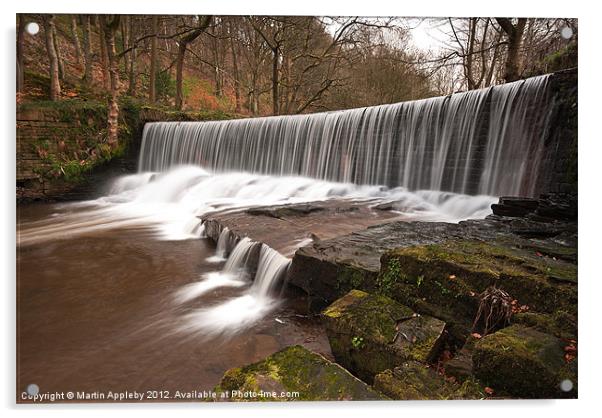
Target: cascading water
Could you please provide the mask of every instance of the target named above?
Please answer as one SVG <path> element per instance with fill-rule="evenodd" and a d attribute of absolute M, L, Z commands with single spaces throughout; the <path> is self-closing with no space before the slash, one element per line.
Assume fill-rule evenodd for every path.
<path fill-rule="evenodd" d="M 249 283 L 249 275 L 250 273 L 248 265 L 253 252 L 254 247 L 260 244 L 254 242 L 246 236 L 239 241 L 232 251 L 221 272 L 211 272 L 202 276 L 200 281 L 185 286 L 176 292 L 175 298 L 178 303 L 184 303 L 197 298 L 216 288 L 225 287 L 242 287 Z M 229 231 L 225 227 L 220 237 L 225 236 L 229 240 Z"/>
<path fill-rule="evenodd" d="M 259 261 L 254 283 L 251 290 L 260 297 L 269 297 L 271 293 L 278 284 L 281 279 L 283 279 L 290 265 L 291 260 L 283 256 L 278 252 L 266 245 L 262 245 L 259 257 Z"/>
<path fill-rule="evenodd" d="M 221 304 L 211 307 L 198 309 L 184 317 L 180 330 L 187 333 L 200 332 L 205 336 L 224 335 L 231 335 L 251 325 L 277 306 L 279 301 L 274 294 L 275 287 L 283 280 L 290 265 L 291 260 L 264 244 L 255 243 L 247 237 L 241 239 L 232 252 L 221 273 L 211 273 L 204 276 L 201 282 L 185 286 L 177 292 L 175 296 L 178 303 L 185 303 L 201 296 L 210 290 L 220 287 L 239 287 L 248 284 L 249 266 L 252 262 L 254 248 L 258 245 L 262 246 L 257 254 L 257 268 L 252 286 L 240 296 L 232 298 Z"/>
<path fill-rule="evenodd" d="M 270 117 L 214 122 L 158 122 L 145 125 L 139 164 L 140 171 L 164 171 L 175 165 L 196 164 L 217 171 L 245 171 L 283 176 L 298 175 L 339 182 L 374 185 L 401 186 L 411 190 L 428 189 L 472 194 L 503 195 L 534 195 L 537 178 L 552 103 L 548 89 L 548 76 L 540 76 L 521 81 L 448 96 L 395 104 L 308 115 Z"/>
<path fill-rule="evenodd" d="M 411 102 L 318 114 L 261 118 L 218 122 L 150 123 L 145 125 L 138 174 L 124 176 L 114 183 L 109 195 L 90 201 L 60 206 L 58 216 L 19 228 L 18 244 L 23 246 L 116 228 L 149 228 L 158 239 L 179 240 L 203 237 L 206 229 L 199 218 L 212 212 L 264 206 L 338 199 L 360 201 L 370 206 L 385 203 L 411 220 L 456 222 L 467 218 L 482 218 L 491 213 L 490 206 L 502 194 L 534 195 L 552 101 L 547 86 L 547 75 L 492 88 Z M 285 277 L 290 260 L 268 246 L 243 238 L 237 244 L 227 227 L 219 235 L 215 256 L 208 260 L 224 264 L 221 270 L 204 274 L 195 282 L 182 287 L 173 295 L 176 304 L 203 303 L 205 295 L 223 290 L 236 294 L 216 305 L 197 307 L 183 318 L 182 329 L 208 335 L 233 333 L 254 323 L 278 305 L 277 286 Z"/>
<path fill-rule="evenodd" d="M 221 262 L 226 260 L 227 252 L 229 248 L 230 240 L 231 239 L 230 232 L 228 227 L 224 227 L 219 236 L 218 240 L 216 244 L 216 251 L 215 256 L 209 258 L 208 261 L 213 262 Z"/>

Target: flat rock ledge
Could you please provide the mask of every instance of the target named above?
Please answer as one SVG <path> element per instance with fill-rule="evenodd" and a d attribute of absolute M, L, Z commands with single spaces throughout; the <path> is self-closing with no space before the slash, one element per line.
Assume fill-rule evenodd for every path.
<path fill-rule="evenodd" d="M 449 276 L 459 277 L 458 286 L 470 282 L 470 287 L 455 297 L 458 292 L 450 291 L 455 300 L 471 292 L 480 293 L 489 285 L 502 283 L 510 287 L 508 291 L 524 291 L 527 287 L 539 289 L 535 296 L 530 297 L 524 292 L 525 303 L 531 303 L 545 313 L 558 306 L 555 302 L 562 301 L 561 306 L 576 309 L 576 257 L 577 223 L 560 220 L 549 220 L 545 222 L 528 218 L 505 217 L 490 215 L 487 219 L 463 221 L 457 224 L 430 222 L 413 222 L 397 221 L 371 227 L 346 235 L 313 243 L 298 249 L 294 255 L 288 282 L 302 289 L 309 297 L 309 311 L 318 312 L 354 288 L 370 292 L 384 290 L 390 297 L 420 312 L 438 317 L 432 309 L 422 310 L 414 306 L 417 298 L 426 297 L 422 294 L 435 286 L 443 288 L 449 286 Z M 466 319 L 474 317 L 475 300 L 460 304 L 466 311 L 462 316 Z M 401 294 L 405 291 L 397 285 L 405 285 L 407 291 L 412 294 L 412 301 Z M 449 304 L 451 298 L 446 296 L 443 307 Z M 456 273 L 470 273 L 470 279 Z M 440 268 L 436 271 L 430 267 L 436 263 Z M 412 261 L 408 268 L 402 261 Z M 455 317 L 458 312 L 445 312 Z M 439 318 L 447 322 L 449 315 Z M 548 295 L 553 295 L 555 299 L 548 300 Z M 431 306 L 440 305 L 438 300 Z"/>
<path fill-rule="evenodd" d="M 337 364 L 330 361 L 323 357 L 300 346 L 292 346 L 276 353 L 259 362 L 242 367 L 228 370 L 224 375 L 220 383 L 215 389 L 216 393 L 227 393 L 229 401 L 304 401 L 377 400 L 383 400 L 387 398 Z"/>

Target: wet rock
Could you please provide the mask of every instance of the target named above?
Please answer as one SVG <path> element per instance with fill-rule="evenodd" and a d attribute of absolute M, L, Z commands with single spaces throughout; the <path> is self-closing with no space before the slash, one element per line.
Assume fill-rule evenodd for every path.
<path fill-rule="evenodd" d="M 545 222 L 522 218 L 514 218 L 491 215 L 487 219 L 463 221 L 457 224 L 430 222 L 392 222 L 331 239 L 325 239 L 297 250 L 294 256 L 289 275 L 289 282 L 307 293 L 311 311 L 318 312 L 353 288 L 371 292 L 379 289 L 381 285 L 378 281 L 381 264 L 381 256 L 388 251 L 401 248 L 438 244 L 446 241 L 452 248 L 455 241 L 493 242 L 501 248 L 509 248 L 517 254 L 523 254 L 528 258 L 534 258 L 538 252 L 553 271 L 557 260 L 561 266 L 563 261 L 576 263 L 577 226 L 575 222 Z M 497 254 L 483 255 L 495 259 Z M 403 304 L 408 304 L 403 300 L 398 300 Z"/>
<path fill-rule="evenodd" d="M 255 216 L 267 216 L 281 219 L 287 217 L 303 216 L 315 212 L 324 211 L 327 209 L 316 204 L 298 204 L 294 205 L 285 205 L 261 207 L 247 209 L 245 213 Z"/>
<path fill-rule="evenodd" d="M 445 323 L 432 317 L 415 314 L 410 308 L 404 306 L 385 296 L 373 295 L 357 290 L 352 290 L 325 309 L 322 315 L 324 320 L 333 355 L 338 362 L 363 380 L 371 383 L 375 374 L 394 367 L 409 359 L 424 362 L 432 361 L 437 355 L 442 344 Z"/>
<path fill-rule="evenodd" d="M 472 356 L 475 344 L 478 340 L 471 335 L 470 335 L 461 349 L 457 351 L 454 357 L 444 363 L 444 368 L 446 376 L 454 377 L 457 381 L 462 382 L 469 380 L 473 377 L 473 365 Z"/>
<path fill-rule="evenodd" d="M 447 381 L 430 367 L 415 361 L 408 361 L 393 369 L 384 371 L 376 375 L 374 379 L 374 388 L 393 399 L 400 400 L 430 400 L 453 399 L 481 399 L 486 396 L 477 382 L 473 380 L 468 380 L 461 384 Z"/>
<path fill-rule="evenodd" d="M 227 393 L 232 401 L 286 401 L 309 400 L 315 401 L 324 400 L 372 400 L 387 399 L 382 395 L 338 365 L 329 361 L 320 355 L 312 352 L 300 346 L 292 346 L 276 353 L 259 362 L 239 368 L 230 369 L 224 375 L 220 383 L 214 390 L 218 393 Z M 260 394 L 262 390 L 264 394 L 275 392 L 277 396 L 242 396 L 246 394 Z M 279 396 L 283 393 L 288 392 L 290 396 Z M 294 392 L 299 394 L 295 397 Z"/>
<path fill-rule="evenodd" d="M 578 210 L 578 204 L 577 195 L 573 193 L 550 193 L 548 194 L 543 194 L 540 198 L 536 214 L 541 217 L 557 220 L 577 220 Z"/>
<path fill-rule="evenodd" d="M 456 224 L 429 222 L 393 222 L 369 228 L 348 235 L 315 243 L 297 250 L 289 271 L 289 282 L 305 291 L 309 295 L 310 310 L 316 312 L 321 310 L 337 299 L 353 289 L 360 289 L 370 292 L 377 288 L 376 282 L 380 269 L 380 257 L 386 251 L 397 247 L 439 242 L 446 237 L 460 236 L 461 228 Z"/>
<path fill-rule="evenodd" d="M 519 306 L 527 306 L 529 310 L 545 313 L 552 313 L 561 309 L 576 315 L 577 299 L 577 270 L 575 265 L 516 247 L 510 242 L 492 240 L 488 242 L 455 239 L 435 244 L 396 249 L 385 253 L 381 259 L 382 267 L 378 280 L 379 290 L 420 313 L 428 314 L 454 324 L 464 325 L 469 332 L 478 309 L 478 295 L 491 285 L 508 292 Z"/>
<path fill-rule="evenodd" d="M 515 217 L 523 217 L 528 214 L 534 212 L 538 207 L 539 203 L 538 199 L 515 197 L 500 197 L 498 204 L 492 204 L 491 206 L 493 214 L 502 216 Z"/>
<path fill-rule="evenodd" d="M 473 370 L 476 377 L 485 384 L 496 390 L 500 390 L 516 397 L 529 398 L 577 397 L 576 360 L 566 363 L 564 356 L 564 348 L 568 344 L 552 335 L 519 325 L 513 325 L 484 337 L 475 344 L 473 355 Z M 560 383 L 567 378 L 573 383 L 573 390 L 569 392 L 563 392 L 560 388 Z"/>

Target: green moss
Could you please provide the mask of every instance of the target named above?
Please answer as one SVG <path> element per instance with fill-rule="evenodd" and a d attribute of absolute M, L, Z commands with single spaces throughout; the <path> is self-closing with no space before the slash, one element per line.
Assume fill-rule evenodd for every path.
<path fill-rule="evenodd" d="M 364 279 L 364 273 L 358 269 L 348 266 L 342 266 L 339 270 L 337 276 L 337 290 L 342 294 L 352 289 L 355 289 L 363 287 Z"/>
<path fill-rule="evenodd" d="M 476 377 L 486 385 L 518 397 L 533 398 L 545 398 L 566 395 L 560 392 L 559 385 L 562 379 L 569 375 L 576 383 L 576 375 L 571 371 L 573 365 L 565 363 L 564 359 L 563 342 L 551 335 L 518 325 L 514 325 L 482 338 L 476 343 L 473 355 L 473 369 Z M 576 396 L 575 392 L 567 396 Z"/>
<path fill-rule="evenodd" d="M 387 370 L 377 375 L 374 380 L 374 387 L 388 396 L 393 399 L 402 400 L 433 400 L 456 399 L 481 399 L 485 397 L 480 384 L 474 379 L 470 379 L 460 384 L 447 381 L 430 367 L 422 363 L 410 361 L 406 362 L 392 370 Z"/>
<path fill-rule="evenodd" d="M 440 340 L 444 327 L 444 323 L 428 316 L 418 316 L 410 309 L 383 295 L 370 294 L 357 290 L 352 290 L 325 309 L 323 315 L 331 349 L 338 362 L 366 381 L 371 382 L 375 374 L 392 367 L 402 361 L 410 359 L 429 361 L 435 356 L 440 346 Z"/>
<path fill-rule="evenodd" d="M 239 368 L 232 369 L 226 372 L 219 385 L 215 388 L 216 392 L 231 391 L 256 391 L 297 392 L 298 396 L 286 397 L 246 399 L 241 400 L 267 400 L 271 401 L 304 400 L 340 400 L 383 399 L 384 397 L 373 390 L 341 367 L 327 360 L 323 357 L 300 346 L 293 346 L 272 355 L 260 362 Z"/>
<path fill-rule="evenodd" d="M 505 290 L 522 305 L 527 305 L 533 310 L 544 312 L 553 312 L 560 308 L 572 312 L 576 311 L 577 291 L 576 284 L 577 270 L 574 264 L 544 256 L 538 257 L 535 251 L 513 247 L 507 243 L 471 241 L 467 240 L 450 240 L 440 244 L 410 247 L 390 251 L 384 254 L 381 260 L 382 266 L 378 281 L 381 290 L 396 300 L 417 310 L 446 320 L 459 321 L 468 324 L 473 320 L 478 304 L 476 296 L 489 286 L 494 285 Z"/>
<path fill-rule="evenodd" d="M 531 312 L 518 313 L 513 316 L 513 322 L 519 324 L 531 327 L 543 332 L 554 335 L 560 338 L 569 339 L 577 339 L 577 320 L 575 316 L 563 310 L 560 310 L 552 314 L 546 314 Z"/>

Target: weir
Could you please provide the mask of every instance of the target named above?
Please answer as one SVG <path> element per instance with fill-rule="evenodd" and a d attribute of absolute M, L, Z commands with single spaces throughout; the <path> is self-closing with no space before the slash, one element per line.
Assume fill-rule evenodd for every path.
<path fill-rule="evenodd" d="M 538 184 L 544 151 L 544 143 L 550 128 L 550 117 L 556 104 L 549 86 L 549 74 L 520 81 L 442 97 L 363 108 L 305 115 L 281 116 L 209 122 L 161 122 L 147 123 L 144 129 L 139 162 L 139 171 L 165 171 L 174 166 L 186 164 L 196 164 L 217 172 L 242 171 L 283 176 L 304 176 L 331 181 L 369 185 L 401 186 L 411 190 L 435 190 L 469 194 L 534 196 L 540 192 Z"/>

